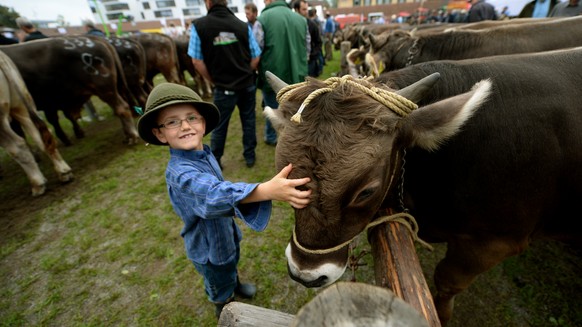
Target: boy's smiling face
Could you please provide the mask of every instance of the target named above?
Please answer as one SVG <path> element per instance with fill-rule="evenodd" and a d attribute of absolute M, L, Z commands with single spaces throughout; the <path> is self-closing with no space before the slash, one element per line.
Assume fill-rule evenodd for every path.
<path fill-rule="evenodd" d="M 193 105 L 187 104 L 179 104 L 171 105 L 161 110 L 157 118 L 156 122 L 158 126 L 152 129 L 153 134 L 157 137 L 160 142 L 166 143 L 172 148 L 180 150 L 203 150 L 203 145 L 202 140 L 205 133 L 206 123 L 202 115 L 197 111 Z M 175 122 L 179 121 L 178 127 L 172 128 L 172 122 L 177 123 Z M 192 121 L 189 124 L 188 120 Z"/>

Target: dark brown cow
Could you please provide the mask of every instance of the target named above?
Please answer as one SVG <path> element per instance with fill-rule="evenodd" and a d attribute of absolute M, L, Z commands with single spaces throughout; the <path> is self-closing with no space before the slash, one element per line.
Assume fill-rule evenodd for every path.
<path fill-rule="evenodd" d="M 47 154 L 51 161 L 60 181 L 65 182 L 70 182 L 73 178 L 72 169 L 62 158 L 56 146 L 56 142 L 46 125 L 38 115 L 34 102 L 17 68 L 9 57 L 0 50 L 0 144 L 7 152 L 24 170 L 32 187 L 32 195 L 36 196 L 44 194 L 46 187 L 46 180 L 28 147 L 25 140 L 14 132 L 10 126 L 10 119 L 18 121 L 28 137 L 32 139 L 38 148 Z"/>
<path fill-rule="evenodd" d="M 99 37 L 79 36 L 67 36 L 50 38 L 20 44 L 0 47 L 14 62 L 18 68 L 39 110 L 44 111 L 46 118 L 52 125 L 58 138 L 66 145 L 72 144 L 60 126 L 58 119 L 58 110 L 62 110 L 64 114 L 71 122 L 77 137 L 85 135 L 77 122 L 83 104 L 93 95 L 97 96 L 111 107 L 121 121 L 125 137 L 125 141 L 129 144 L 137 143 L 139 139 L 128 103 L 125 99 L 131 98 L 115 49 L 103 38 Z"/>
<path fill-rule="evenodd" d="M 387 36 L 377 37 L 370 36 L 370 53 L 373 62 L 367 58 L 367 63 L 372 67 L 377 64 L 377 69 L 372 68 L 375 75 L 384 71 L 399 69 L 415 63 L 447 59 L 457 60 L 507 54 L 535 52 L 545 51 L 578 46 L 582 46 L 582 38 L 576 36 L 582 34 L 582 17 L 573 17 L 548 20 L 526 24 L 514 24 L 480 30 L 459 30 L 425 35 L 413 36 L 403 31 L 395 31 Z"/>
<path fill-rule="evenodd" d="M 161 73 L 168 82 L 186 85 L 184 77 L 180 72 L 179 68 L 178 57 L 175 43 L 171 37 L 167 35 L 159 33 L 142 33 L 144 34 L 133 35 L 129 37 L 138 41 L 144 48 L 146 55 L 146 81 L 148 88 L 145 92 L 149 93 L 153 87 L 153 79 L 157 74 Z"/>
<path fill-rule="evenodd" d="M 127 38 L 109 37 L 107 39 L 111 45 L 113 45 L 118 54 L 128 87 L 138 104 L 144 109 L 147 98 L 148 94 L 145 90 L 146 76 L 146 61 L 145 50 L 138 41 Z"/>
<path fill-rule="evenodd" d="M 545 53 L 498 56 L 472 60 L 433 62 L 416 65 L 384 75 L 377 81 L 349 78 L 321 81 L 311 80 L 281 96 L 279 110 L 265 110 L 271 120 L 281 125 L 276 155 L 276 165 L 278 170 L 290 162 L 295 165 L 290 177 L 309 176 L 312 181 L 305 186 L 312 190 L 312 201 L 307 208 L 295 211 L 296 222 L 293 237 L 286 250 L 290 277 L 308 287 L 326 286 L 337 280 L 345 270 L 348 258 L 348 243 L 386 208 L 406 208 L 418 223 L 422 240 L 447 243 L 448 249 L 435 271 L 434 278 L 437 292 L 434 296 L 435 305 L 443 325 L 451 318 L 455 295 L 466 289 L 477 276 L 508 258 L 524 251 L 533 239 L 548 238 L 582 245 L 582 233 L 578 227 L 578 203 L 582 196 L 582 111 L 580 105 L 582 94 L 582 72 L 577 68 L 582 60 L 582 48 Z M 420 104 L 418 110 L 406 100 L 380 90 L 390 90 L 385 83 L 401 88 L 397 94 Z M 299 107 L 304 108 L 299 124 L 288 121 L 293 116 L 296 121 Z M 314 93 L 309 104 L 303 101 Z M 284 86 L 279 80 L 276 90 Z"/>
<path fill-rule="evenodd" d="M 174 39 L 177 48 L 179 64 L 181 72 L 187 71 L 192 77 L 195 85 L 195 89 L 204 99 L 212 98 L 213 93 L 212 88 L 212 84 L 201 76 L 196 70 L 193 64 L 192 59 L 188 54 L 189 36 L 182 35 Z"/>

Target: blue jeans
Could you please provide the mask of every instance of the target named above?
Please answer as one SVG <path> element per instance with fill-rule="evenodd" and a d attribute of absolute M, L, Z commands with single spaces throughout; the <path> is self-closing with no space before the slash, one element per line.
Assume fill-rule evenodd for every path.
<path fill-rule="evenodd" d="M 318 77 L 319 75 L 319 69 L 318 65 L 319 63 L 318 59 L 313 59 L 315 60 L 309 60 L 308 63 L 308 76 L 314 77 Z"/>
<path fill-rule="evenodd" d="M 223 265 L 214 265 L 209 261 L 205 264 L 200 264 L 192 261 L 197 271 L 203 276 L 205 291 L 208 297 L 209 301 L 220 304 L 228 301 L 234 295 L 234 291 L 237 285 L 237 267 L 240 257 L 240 253 L 237 249 L 237 253 L 234 261 Z"/>
<path fill-rule="evenodd" d="M 243 90 L 235 91 L 231 91 L 216 87 L 214 90 L 214 103 L 220 111 L 220 120 L 218 124 L 211 134 L 211 149 L 214 155 L 219 162 L 224 153 L 225 146 L 230 118 L 236 106 L 238 106 L 243 135 L 242 139 L 243 145 L 243 155 L 247 163 L 255 162 L 255 149 L 257 145 L 256 132 L 256 86 L 253 85 Z"/>
<path fill-rule="evenodd" d="M 267 91 L 263 90 L 262 95 L 263 93 L 263 99 L 265 106 L 269 106 L 273 109 L 278 109 L 279 104 L 276 100 L 276 94 L 273 90 Z M 265 125 L 265 142 L 273 144 L 277 143 L 277 134 L 271 123 L 267 117 Z"/>

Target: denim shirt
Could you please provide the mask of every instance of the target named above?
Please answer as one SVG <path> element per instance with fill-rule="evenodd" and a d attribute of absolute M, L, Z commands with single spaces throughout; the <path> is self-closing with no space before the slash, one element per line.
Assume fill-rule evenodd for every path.
<path fill-rule="evenodd" d="M 166 181 L 170 200 L 175 212 L 182 218 L 184 225 L 181 234 L 184 240 L 188 258 L 196 263 L 205 264 L 209 261 L 217 266 L 234 260 L 242 237 L 241 231 L 234 220 L 234 216 L 239 217 L 253 230 L 260 231 L 265 229 L 269 221 L 272 207 L 271 201 L 242 204 L 238 203 L 245 198 L 257 187 L 258 183 L 235 183 L 224 180 L 217 161 L 206 144 L 203 150 L 198 151 L 190 151 L 170 149 L 171 156 L 166 169 Z"/>

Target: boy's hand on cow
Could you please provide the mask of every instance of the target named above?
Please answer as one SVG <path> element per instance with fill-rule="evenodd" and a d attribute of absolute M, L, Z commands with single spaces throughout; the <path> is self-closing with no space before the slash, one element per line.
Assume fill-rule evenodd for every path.
<path fill-rule="evenodd" d="M 296 188 L 299 186 L 304 185 L 310 181 L 309 177 L 297 179 L 289 179 L 287 178 L 292 169 L 292 164 L 289 164 L 268 182 L 266 182 L 271 190 L 272 200 L 285 201 L 295 208 L 301 209 L 307 206 L 310 201 L 311 190 L 302 191 Z"/>
<path fill-rule="evenodd" d="M 292 169 L 292 165 L 290 164 L 285 167 L 275 176 L 269 181 L 259 184 L 249 196 L 242 200 L 241 203 L 246 203 L 273 200 L 288 202 L 292 207 L 299 209 L 305 208 L 309 204 L 310 200 L 311 190 L 307 190 L 303 191 L 296 188 L 299 186 L 304 185 L 310 181 L 310 178 L 290 179 L 287 178 Z"/>

